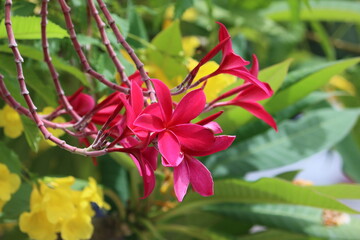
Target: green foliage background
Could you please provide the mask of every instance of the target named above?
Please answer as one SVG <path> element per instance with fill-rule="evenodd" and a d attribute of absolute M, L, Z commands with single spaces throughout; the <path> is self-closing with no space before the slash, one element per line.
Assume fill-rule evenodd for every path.
<path fill-rule="evenodd" d="M 237 135 L 236 143 L 227 150 L 202 159 L 213 174 L 215 181 L 215 196 L 206 198 L 190 192 L 182 203 L 177 204 L 170 190 L 164 193 L 159 190 L 166 176 L 160 169 L 157 173 L 157 186 L 155 192 L 148 199 L 140 200 L 141 180 L 132 162 L 121 154 L 111 154 L 98 158 L 99 166 L 94 166 L 90 159 L 69 153 L 55 147 L 39 149 L 40 135 L 35 126 L 24 118 L 25 132 L 19 139 L 9 139 L 0 132 L 0 162 L 5 163 L 13 172 L 22 174 L 24 180 L 21 188 L 6 206 L 0 218 L 1 223 L 15 222 L 20 214 L 29 206 L 30 182 L 39 177 L 72 175 L 82 180 L 94 175 L 106 189 L 108 200 L 113 206 L 112 211 L 102 220 L 97 221 L 95 239 L 267 239 L 360 239 L 360 220 L 352 215 L 359 212 L 343 204 L 339 199 L 360 199 L 360 125 L 359 121 L 360 109 L 360 0 L 241 0 L 185 0 L 179 1 L 161 0 L 129 1 L 106 1 L 114 18 L 127 40 L 146 63 L 161 66 L 167 79 L 186 74 L 181 37 L 196 35 L 202 40 L 194 58 L 199 59 L 217 43 L 217 21 L 224 23 L 229 29 L 236 52 L 249 60 L 254 52 L 258 56 L 261 70 L 259 77 L 262 81 L 269 82 L 276 93 L 272 98 L 262 102 L 267 110 L 276 118 L 279 128 L 278 134 L 242 109 L 229 109 L 220 120 L 225 133 Z M 13 25 L 21 53 L 25 59 L 24 70 L 28 85 L 39 109 L 57 105 L 56 95 L 51 83 L 51 77 L 43 61 L 40 42 L 39 1 L 16 0 L 13 9 Z M 302 187 L 290 183 L 297 173 L 285 173 L 282 178 L 265 178 L 255 182 L 244 181 L 244 175 L 250 171 L 270 169 L 287 165 L 301 160 L 323 150 L 336 151 L 342 156 L 344 173 L 351 179 L 352 184 L 341 184 L 324 187 Z M 78 87 L 85 85 L 87 92 L 98 98 L 110 93 L 109 89 L 93 81 L 83 73 L 68 36 L 60 8 L 56 1 L 49 1 L 49 39 L 53 62 L 58 71 L 67 95 L 71 95 Z M 72 9 L 72 16 L 79 39 L 94 69 L 115 82 L 115 70 L 100 40 L 94 21 L 90 20 L 85 0 L 68 1 Z M 24 103 L 17 87 L 15 66 L 7 42 L 3 19 L 0 28 L 0 72 L 4 75 L 10 91 L 19 102 Z M 324 226 L 322 216 L 323 208 L 350 214 L 350 222 L 340 226 Z M 348 89 L 329 83 L 330 79 L 337 75 L 343 76 L 355 90 L 355 94 L 351 94 Z M 1 235 L 0 239 L 28 239 L 16 228 Z M 166 11 L 171 5 L 174 10 L 170 20 L 176 20 L 169 28 L 162 30 L 163 23 L 167 20 Z M 250 230 L 254 225 L 266 226 L 266 230 L 260 233 L 252 234 Z M 121 55 L 127 73 L 131 74 L 135 68 Z M 183 18 L 189 8 L 193 8 L 197 11 L 193 19 Z M 121 48 L 107 28 L 114 49 L 120 53 Z M 114 230 L 126 225 L 129 230 L 126 234 Z M 77 140 L 65 136 L 68 143 L 77 144 Z M 165 203 L 172 203 L 170 209 L 164 209 Z M 0 18 L 4 19 L 4 12 L 0 10 Z"/>

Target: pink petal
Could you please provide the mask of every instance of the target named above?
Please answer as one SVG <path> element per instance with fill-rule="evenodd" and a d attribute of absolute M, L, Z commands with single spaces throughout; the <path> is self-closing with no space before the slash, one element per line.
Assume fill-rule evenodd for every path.
<path fill-rule="evenodd" d="M 190 180 L 188 167 L 186 161 L 183 161 L 183 162 L 178 165 L 180 166 L 175 167 L 174 170 L 173 174 L 174 178 L 174 190 L 177 198 L 180 203 L 183 199 L 187 191 L 187 190 Z"/>
<path fill-rule="evenodd" d="M 247 70 L 240 70 L 234 69 L 230 70 L 226 70 L 219 72 L 233 75 L 237 77 L 241 78 L 245 80 L 245 82 L 249 82 L 253 84 L 258 86 L 260 88 L 269 96 L 273 95 L 272 94 L 272 93 L 264 83 L 259 80 L 254 76 L 250 74 Z"/>
<path fill-rule="evenodd" d="M 185 95 L 181 100 L 175 109 L 169 125 L 175 125 L 183 123 L 187 123 L 198 116 L 203 110 L 205 106 L 206 102 L 206 97 L 202 89 L 198 89 L 193 91 L 192 91 Z"/>
<path fill-rule="evenodd" d="M 222 135 L 220 136 L 216 136 L 215 139 L 214 143 L 205 150 L 203 151 L 196 150 L 192 151 L 188 150 L 187 153 L 188 155 L 195 156 L 205 156 L 213 154 L 217 152 L 222 151 L 226 149 L 232 144 L 235 139 L 235 136 Z"/>
<path fill-rule="evenodd" d="M 163 130 L 164 129 L 164 125 L 162 121 L 162 120 L 157 117 L 150 114 L 142 114 L 134 121 L 133 125 L 134 125 L 153 132 L 159 132 Z"/>
<path fill-rule="evenodd" d="M 154 171 L 151 166 L 147 161 L 140 161 L 140 164 L 143 181 L 144 187 L 144 193 L 142 199 L 143 199 L 149 196 L 153 190 L 155 186 L 155 180 Z"/>
<path fill-rule="evenodd" d="M 150 165 L 153 170 L 157 169 L 157 166 L 158 152 L 155 147 L 147 147 L 146 149 L 141 152 L 142 156 L 142 160 L 143 158 L 145 162 L 146 161 Z"/>
<path fill-rule="evenodd" d="M 273 93 L 273 92 L 269 84 L 265 83 L 263 83 L 266 88 L 271 95 L 269 95 L 266 93 L 256 85 L 251 84 L 251 85 L 240 92 L 239 93 L 233 100 L 234 101 L 258 101 L 266 99 L 270 97 Z"/>
<path fill-rule="evenodd" d="M 161 111 L 162 111 L 163 118 L 167 123 L 170 119 L 172 114 L 172 101 L 171 94 L 169 89 L 164 83 L 159 80 L 155 79 L 151 79 L 155 89 L 157 98 L 160 106 Z"/>
<path fill-rule="evenodd" d="M 225 25 L 219 22 L 216 23 L 220 25 L 218 36 L 219 42 L 220 42 L 224 39 L 231 38 L 231 37 L 226 28 Z M 232 44 L 231 40 L 224 44 L 222 51 L 224 57 L 225 56 L 230 53 L 233 52 L 232 45 Z"/>
<path fill-rule="evenodd" d="M 214 120 L 220 116 L 224 111 L 220 111 L 216 113 L 211 115 L 196 123 L 196 124 L 200 125 L 204 125 Z"/>
<path fill-rule="evenodd" d="M 190 74 L 193 76 L 195 76 L 202 65 L 203 65 L 214 57 L 223 47 L 226 44 L 230 41 L 230 38 L 227 38 L 218 43 L 212 50 L 203 57 L 195 68 L 191 70 Z"/>
<path fill-rule="evenodd" d="M 179 165 L 180 164 L 182 160 L 180 152 L 180 145 L 179 141 L 173 132 L 167 130 L 160 133 L 158 137 L 158 144 L 159 150 L 161 154 L 165 159 L 168 167 L 169 166 L 174 167 Z"/>
<path fill-rule="evenodd" d="M 255 54 L 253 54 L 252 57 L 252 65 L 249 71 L 253 76 L 258 77 L 259 67 L 258 59 L 257 58 Z"/>
<path fill-rule="evenodd" d="M 87 113 L 92 110 L 95 105 L 95 101 L 94 100 L 90 95 L 82 93 L 78 93 L 78 94 L 76 97 L 69 101 L 69 102 L 72 106 L 75 112 L 79 114 L 81 116 L 85 115 Z"/>
<path fill-rule="evenodd" d="M 181 145 L 182 148 L 187 149 L 191 149 L 204 150 L 211 146 L 215 140 L 212 131 L 200 125 L 193 124 L 189 123 L 191 124 L 180 124 L 170 128 L 176 136 Z"/>
<path fill-rule="evenodd" d="M 161 119 L 162 119 L 163 122 L 165 122 L 165 119 L 163 117 L 159 103 L 152 103 L 152 104 L 148 106 L 144 109 L 142 113 L 150 114 L 154 116 L 156 116 Z"/>
<path fill-rule="evenodd" d="M 124 94 L 120 94 L 119 97 L 124 106 L 126 110 L 126 116 L 127 122 L 129 126 L 132 126 L 135 119 L 135 115 L 134 111 L 132 107 L 129 103 Z"/>
<path fill-rule="evenodd" d="M 134 81 L 132 81 L 131 84 L 131 105 L 134 111 L 135 116 L 138 116 L 142 110 L 144 105 L 144 97 L 141 89 L 138 84 Z"/>
<path fill-rule="evenodd" d="M 263 106 L 258 103 L 254 102 L 236 102 L 238 103 L 234 103 L 234 105 L 240 106 L 248 111 L 258 118 L 262 120 L 273 128 L 277 131 L 277 126 L 275 121 L 271 115 L 267 112 L 266 111 Z"/>
<path fill-rule="evenodd" d="M 94 114 L 92 118 L 92 122 L 101 125 L 103 125 L 110 116 L 113 113 L 117 106 L 116 105 L 112 105 L 104 108 L 100 110 L 95 114 Z M 118 114 L 115 118 L 110 125 L 111 126 L 112 126 L 116 123 L 120 121 L 122 117 L 122 115 Z"/>
<path fill-rule="evenodd" d="M 132 82 L 136 82 L 139 87 L 142 87 L 140 86 L 144 83 L 143 82 L 141 78 L 141 75 L 139 71 L 140 70 L 136 70 L 133 74 L 129 76 L 129 80 Z"/>
<path fill-rule="evenodd" d="M 192 186 L 193 189 L 198 193 L 203 196 L 210 196 L 214 194 L 214 185 L 212 177 L 210 171 L 198 160 L 192 157 L 187 156 L 186 158 L 186 162 L 188 166 L 188 169 L 190 177 L 190 182 Z"/>
<path fill-rule="evenodd" d="M 218 72 L 219 71 L 223 71 L 235 69 L 240 69 L 249 64 L 250 62 L 243 59 L 243 58 L 236 54 L 232 52 L 229 52 L 224 56 L 220 64 Z"/>
<path fill-rule="evenodd" d="M 213 121 L 208 123 L 202 126 L 204 126 L 204 127 L 210 130 L 215 134 L 219 134 L 223 132 L 221 126 L 216 122 Z"/>

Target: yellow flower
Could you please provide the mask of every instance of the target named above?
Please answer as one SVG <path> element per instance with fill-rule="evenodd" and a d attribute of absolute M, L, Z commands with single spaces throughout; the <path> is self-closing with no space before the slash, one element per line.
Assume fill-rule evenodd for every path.
<path fill-rule="evenodd" d="M 184 55 L 188 57 L 192 57 L 195 53 L 196 49 L 200 46 L 200 41 L 198 37 L 194 36 L 187 36 L 182 38 L 182 45 L 184 53 Z"/>
<path fill-rule="evenodd" d="M 21 121 L 20 115 L 13 109 L 9 106 L 7 105 L 6 104 L 2 110 L 0 110 L 0 127 L 4 127 L 4 134 L 9 137 L 12 138 L 16 138 L 20 136 L 23 131 L 23 125 Z"/>
<path fill-rule="evenodd" d="M 66 221 L 62 224 L 61 231 L 61 235 L 64 240 L 73 240 L 86 239 L 90 239 L 92 235 L 93 231 L 93 226 L 91 222 L 91 216 L 87 215 L 86 213 L 79 210 L 78 210 L 76 214 L 70 219 Z"/>
<path fill-rule="evenodd" d="M 16 192 L 20 186 L 21 181 L 18 175 L 9 172 L 9 170 L 5 164 L 0 163 L 0 211 L 1 213 L 2 209 L 6 202 L 10 200 L 12 194 Z"/>
<path fill-rule="evenodd" d="M 163 29 L 164 29 L 170 25 L 171 25 L 174 17 L 174 4 L 166 9 L 164 19 L 163 25 Z M 183 14 L 181 17 L 181 19 L 186 21 L 191 22 L 195 21 L 198 15 L 198 13 L 195 8 L 188 8 Z"/>
<path fill-rule="evenodd" d="M 33 212 L 26 212 L 21 215 L 19 221 L 20 231 L 25 232 L 29 235 L 31 239 L 42 240 L 56 240 L 57 238 L 56 230 L 56 226 L 48 221 L 45 211 L 37 211 Z"/>
<path fill-rule="evenodd" d="M 206 95 L 207 101 L 210 101 L 214 99 L 219 96 L 219 95 L 224 89 L 232 84 L 236 81 L 236 77 L 226 74 L 219 74 L 219 75 L 212 77 L 207 80 L 207 83 L 205 88 L 204 91 Z M 201 67 L 194 80 L 194 83 L 202 77 L 207 75 L 210 74 L 216 70 L 219 66 L 216 62 L 212 61 L 209 61 Z M 193 59 L 189 59 L 188 65 L 187 66 L 190 72 L 198 63 L 197 61 Z"/>
<path fill-rule="evenodd" d="M 103 201 L 103 194 L 101 189 L 93 178 L 89 178 L 89 184 L 81 191 L 71 189 L 75 182 L 75 178 L 71 177 L 63 178 L 46 178 L 40 182 L 33 190 L 31 194 L 30 205 L 30 211 L 22 214 L 19 222 L 21 231 L 28 233 L 30 237 L 36 240 L 55 240 L 58 232 L 64 240 L 80 240 L 92 238 L 93 230 L 91 220 L 95 213 L 91 207 L 91 202 L 94 202 L 102 208 L 109 209 L 109 206 Z"/>

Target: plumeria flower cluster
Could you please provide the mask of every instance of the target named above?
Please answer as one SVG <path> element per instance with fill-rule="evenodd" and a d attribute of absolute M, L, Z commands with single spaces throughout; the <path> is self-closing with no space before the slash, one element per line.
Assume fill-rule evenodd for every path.
<path fill-rule="evenodd" d="M 160 79 L 152 79 L 145 70 L 144 65 L 121 34 L 103 0 L 96 0 L 116 38 L 128 54 L 138 69 L 133 75 L 127 76 L 122 65 L 110 43 L 105 26 L 93 1 L 87 1 L 92 16 L 99 30 L 101 38 L 122 82 L 120 85 L 110 81 L 91 67 L 77 38 L 69 7 L 65 0 L 58 0 L 73 45 L 86 74 L 115 91 L 99 103 L 80 89 L 70 96 L 65 95 L 55 68 L 51 61 L 46 33 L 47 13 L 47 0 L 42 1 L 41 20 L 41 37 L 44 59 L 50 71 L 59 99 L 59 107 L 48 114 L 38 114 L 34 103 L 27 89 L 22 67 L 22 58 L 16 42 L 11 23 L 11 0 L 5 0 L 5 24 L 10 47 L 14 55 L 20 89 L 28 108 L 22 106 L 10 94 L 0 74 L 0 96 L 14 109 L 34 121 L 45 138 L 58 146 L 71 152 L 95 158 L 110 152 L 122 152 L 130 155 L 143 178 L 144 188 L 143 197 L 147 197 L 153 191 L 155 184 L 154 172 L 159 165 L 157 161 L 160 155 L 162 167 L 173 169 L 174 179 L 174 190 L 178 201 L 182 201 L 190 184 L 201 196 L 211 196 L 214 190 L 211 173 L 196 157 L 207 156 L 226 149 L 231 145 L 235 137 L 222 134 L 221 126 L 215 121 L 223 112 L 219 107 L 230 106 L 244 108 L 276 130 L 276 124 L 273 118 L 258 102 L 272 96 L 273 92 L 268 84 L 260 81 L 257 76 L 259 68 L 256 56 L 253 56 L 251 68 L 247 67 L 250 63 L 235 53 L 232 47 L 231 38 L 225 26 L 219 22 L 219 43 L 197 63 L 179 85 L 171 89 Z M 207 101 L 204 92 L 209 82 L 215 80 L 223 74 L 242 79 L 244 83 Z M 87 148 L 80 148 L 69 144 L 55 135 L 50 129 L 60 129 L 72 136 L 77 137 Z M 213 71 L 204 71 L 205 65 L 221 52 L 222 58 L 220 62 Z M 66 115 L 67 122 L 54 121 L 61 115 Z M 174 101 L 173 96 L 184 96 L 178 101 Z M 203 118 L 202 113 L 209 113 Z"/>
<path fill-rule="evenodd" d="M 128 95 L 118 92 L 113 93 L 96 106 L 89 95 L 79 92 L 70 97 L 73 107 L 80 115 L 87 112 L 89 106 L 94 105 L 90 113 L 87 124 L 99 124 L 107 127 L 100 138 L 98 146 L 105 146 L 108 152 L 118 151 L 128 153 L 134 161 L 143 179 L 144 185 L 144 197 L 148 196 L 154 188 L 155 184 L 154 172 L 157 167 L 157 159 L 160 154 L 162 166 L 173 168 L 174 174 L 174 190 L 178 201 L 182 201 L 190 184 L 195 191 L 204 196 L 209 196 L 213 194 L 213 180 L 209 171 L 196 157 L 209 155 L 227 149 L 234 140 L 235 136 L 221 135 L 222 129 L 215 121 L 223 112 L 219 111 L 201 120 L 192 122 L 203 113 L 222 106 L 232 105 L 244 108 L 276 129 L 276 123 L 258 102 L 271 96 L 273 92 L 268 84 L 262 82 L 257 79 L 258 69 L 257 58 L 253 56 L 253 65 L 249 71 L 245 66 L 250 63 L 233 52 L 229 35 L 224 25 L 220 24 L 219 44 L 204 57 L 194 68 L 180 87 L 171 91 L 161 80 L 155 79 L 150 80 L 156 96 L 155 101 L 149 102 L 144 93 L 147 89 L 142 84 L 141 78 L 138 72 L 129 77 L 130 81 L 130 91 Z M 224 93 L 207 104 L 204 92 L 208 78 L 224 73 L 234 75 L 245 80 L 244 84 Z M 198 72 L 204 64 L 216 55 L 221 50 L 223 57 L 218 69 L 194 82 Z M 173 101 L 172 96 L 176 92 L 183 92 L 186 86 L 195 87 L 203 83 L 203 87 L 190 91 L 178 102 Z M 105 137 L 109 137 L 113 139 L 111 143 L 107 141 Z"/>
<path fill-rule="evenodd" d="M 71 177 L 65 177 L 63 178 L 52 178 L 39 181 L 38 185 L 34 185 L 31 195 L 30 204 L 30 212 L 25 212 L 20 216 L 19 225 L 21 230 L 29 235 L 32 239 L 43 240 L 54 240 L 58 239 L 58 234 L 65 240 L 73 240 L 90 239 L 93 233 L 92 218 L 96 213 L 91 206 L 95 204 L 97 207 L 109 210 L 109 205 L 104 202 L 102 189 L 97 184 L 93 178 L 89 178 L 88 186 L 81 190 L 77 190 L 71 189 L 75 182 L 75 178 Z"/>

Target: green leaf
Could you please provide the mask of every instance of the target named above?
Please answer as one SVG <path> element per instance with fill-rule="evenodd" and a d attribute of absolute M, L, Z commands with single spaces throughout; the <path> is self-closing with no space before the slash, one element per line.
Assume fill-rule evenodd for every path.
<path fill-rule="evenodd" d="M 336 53 L 335 49 L 332 44 L 328 35 L 325 28 L 317 21 L 311 21 L 311 26 L 313 30 L 319 39 L 324 52 L 328 60 L 332 60 L 336 59 Z"/>
<path fill-rule="evenodd" d="M 292 240 L 317 240 L 317 239 L 310 237 L 305 236 L 289 232 L 274 230 L 270 229 L 270 230 L 263 231 L 258 233 L 246 235 L 246 236 L 239 237 L 238 240 L 277 240 L 281 239 Z"/>
<path fill-rule="evenodd" d="M 313 107 L 323 101 L 324 101 L 330 97 L 337 96 L 333 92 L 331 93 L 316 91 L 318 92 L 313 92 L 304 98 L 290 106 L 275 114 L 274 113 L 274 117 L 278 125 L 283 121 L 291 118 L 299 114 L 309 108 Z M 236 133 L 237 136 L 241 136 L 241 138 L 235 139 L 235 142 L 240 142 L 245 140 L 256 135 L 264 132 L 270 128 L 268 125 L 259 119 L 254 120 L 256 121 L 252 121 L 240 127 Z"/>
<path fill-rule="evenodd" d="M 215 181 L 215 195 L 205 198 L 197 193 L 192 192 L 187 194 L 183 203 L 176 208 L 158 217 L 158 219 L 164 220 L 180 214 L 184 214 L 209 205 L 223 203 L 267 203 L 290 204 L 308 206 L 340 211 L 351 213 L 357 213 L 357 211 L 352 209 L 333 198 L 327 196 L 305 187 L 299 186 L 283 180 L 275 178 L 263 178 L 255 182 L 249 182 L 237 179 L 231 179 Z"/>
<path fill-rule="evenodd" d="M 339 199 L 360 199 L 360 185 L 358 184 L 333 184 L 335 185 L 317 186 L 307 186 L 312 189 L 314 189 L 313 190 L 328 196 Z"/>
<path fill-rule="evenodd" d="M 294 84 L 282 91 L 273 96 L 270 100 L 265 106 L 265 107 L 269 112 L 274 113 L 286 107 L 291 105 L 297 101 L 304 97 L 313 91 L 321 87 L 327 83 L 331 77 L 360 62 L 360 58 L 350 58 L 352 59 L 343 60 L 339 61 L 335 64 L 324 68 L 306 77 L 300 81 Z"/>
<path fill-rule="evenodd" d="M 123 202 L 127 202 L 129 200 L 130 194 L 128 175 L 125 169 L 119 164 L 114 160 L 111 158 L 103 156 L 105 157 L 99 157 L 99 168 L 101 176 L 101 184 L 115 191 L 118 196 L 120 197 Z"/>
<path fill-rule="evenodd" d="M 40 140 L 43 138 L 38 128 L 34 122 L 28 118 L 24 116 L 21 116 L 21 120 L 23 124 L 24 128 L 24 131 L 27 142 L 31 149 L 35 152 L 39 151 L 38 150 Z"/>
<path fill-rule="evenodd" d="M 214 212 L 222 213 L 226 216 L 231 216 L 236 218 L 240 221 L 251 222 L 251 223 L 293 232 L 295 233 L 327 239 L 335 239 L 350 240 L 357 239 L 359 235 L 360 220 L 357 218 L 348 216 L 350 221 L 349 223 L 345 223 L 339 226 L 324 226 L 322 216 L 324 210 L 311 207 L 297 206 L 292 205 L 276 204 L 226 204 L 222 205 L 216 205 L 210 208 Z M 278 238 L 281 239 L 289 239 L 287 238 Z"/>
<path fill-rule="evenodd" d="M 171 86 L 177 86 L 176 77 L 183 77 L 188 73 L 187 69 L 183 63 L 183 59 L 182 55 L 183 50 L 182 45 L 180 28 L 179 21 L 174 21 L 171 25 L 159 33 L 152 41 L 153 48 L 147 49 L 148 60 L 147 61 L 148 63 L 156 65 L 165 75 L 170 82 L 166 82 Z"/>
<path fill-rule="evenodd" d="M 13 16 L 11 20 L 12 22 L 12 26 L 14 33 L 16 39 L 41 39 L 41 17 L 30 16 L 32 17 Z M 68 32 L 50 21 L 48 21 L 47 28 L 47 38 L 61 38 L 68 37 Z M 5 21 L 6 20 L 2 19 L 0 27 L 0 38 L 7 38 L 7 35 L 5 27 Z"/>
<path fill-rule="evenodd" d="M 275 92 L 279 89 L 283 82 L 286 76 L 289 67 L 292 60 L 289 59 L 282 62 L 267 68 L 260 71 L 259 75 L 259 79 L 264 82 L 268 82 L 272 88 Z M 244 124 L 250 120 L 254 118 L 250 113 L 243 109 L 234 107 L 227 110 L 219 120 L 220 124 L 223 128 L 224 132 L 234 132 L 239 126 Z M 271 99 L 267 99 L 261 102 L 263 105 Z"/>
<path fill-rule="evenodd" d="M 343 162 L 343 169 L 346 174 L 347 175 L 353 180 L 357 182 L 360 182 L 360 150 L 358 145 L 355 140 L 352 136 L 347 136 L 344 140 L 337 145 L 336 148 L 340 154 L 342 158 Z"/>
<path fill-rule="evenodd" d="M 294 171 L 290 171 L 279 174 L 275 176 L 275 177 L 289 181 L 291 181 L 296 177 L 299 172 L 301 172 L 301 170 L 296 170 Z"/>
<path fill-rule="evenodd" d="M 10 201 L 5 205 L 3 210 L 4 218 L 5 219 L 10 220 L 18 220 L 20 214 L 28 210 L 29 210 L 30 200 L 30 196 L 32 189 L 31 185 L 27 183 L 22 183 L 18 191 L 13 195 L 12 196 Z"/>
<path fill-rule="evenodd" d="M 302 117 L 297 120 L 288 120 L 279 125 L 278 133 L 271 129 L 261 135 L 256 136 L 233 146 L 225 151 L 210 156 L 207 161 L 206 164 L 215 177 L 238 177 L 250 171 L 269 169 L 282 166 L 296 162 L 312 155 L 322 150 L 330 148 L 343 139 L 351 130 L 359 116 L 359 110 L 346 110 L 340 111 L 329 109 L 321 109 L 305 113 Z"/>
<path fill-rule="evenodd" d="M 313 0 L 308 2 L 311 7 L 311 9 L 305 6 L 301 9 L 300 14 L 300 19 L 304 21 L 314 21 L 312 20 L 321 21 L 344 22 L 356 23 L 360 23 L 360 5 L 355 1 L 332 0 L 322 1 Z M 287 5 L 283 2 L 272 5 L 265 13 L 265 15 L 273 20 L 278 21 L 290 21 L 292 17 Z"/>
<path fill-rule="evenodd" d="M 142 47 L 142 45 L 138 40 L 137 42 L 134 38 L 130 38 L 130 36 L 135 36 L 146 41 L 148 41 L 148 37 L 147 33 L 146 28 L 142 19 L 139 15 L 136 10 L 136 7 L 133 5 L 131 0 L 128 0 L 128 5 L 127 9 L 129 25 L 128 41 L 129 44 L 134 48 L 138 48 Z"/>
<path fill-rule="evenodd" d="M 0 142 L 0 156 L 1 154 L 0 162 L 4 164 L 9 168 L 10 172 L 14 173 L 19 174 L 21 173 L 22 165 L 17 154 L 6 146 L 3 142 Z"/>
<path fill-rule="evenodd" d="M 175 2 L 174 19 L 179 19 L 187 9 L 193 6 L 193 0 L 180 0 L 182 1 L 177 1 Z"/>
<path fill-rule="evenodd" d="M 55 56 L 52 56 L 52 61 L 56 69 L 59 70 L 64 71 L 72 75 L 81 81 L 81 83 L 85 85 L 85 86 L 89 86 L 89 84 L 86 78 L 84 73 L 77 69 L 77 68 L 65 63 L 59 58 Z M 18 46 L 19 50 L 20 51 L 22 56 L 42 62 L 43 62 L 43 53 L 39 50 L 31 46 L 21 45 L 22 46 Z M 0 48 L 0 52 L 7 53 L 12 53 L 12 50 L 6 45 L 1 45 Z"/>

